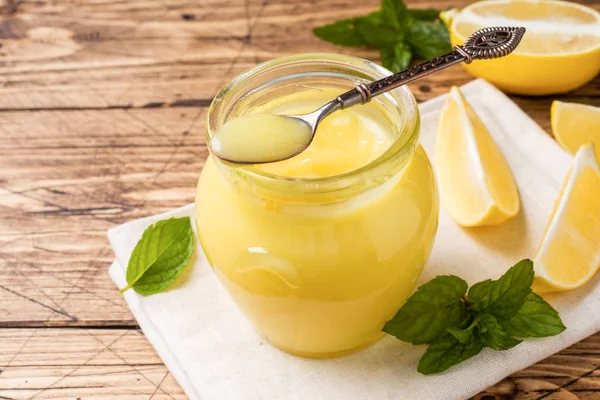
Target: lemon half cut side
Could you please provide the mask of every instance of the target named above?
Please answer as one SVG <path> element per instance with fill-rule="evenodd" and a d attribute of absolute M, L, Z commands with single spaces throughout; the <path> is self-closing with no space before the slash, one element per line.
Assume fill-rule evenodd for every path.
<path fill-rule="evenodd" d="M 453 45 L 461 44 L 476 30 L 491 26 L 523 26 L 527 30 L 517 49 L 510 55 L 498 59 L 472 63 L 464 66 L 473 76 L 484 78 L 504 91 L 527 95 L 545 95 L 570 91 L 592 80 L 600 71 L 600 13 L 588 7 L 567 1 L 547 0 L 488 0 L 474 3 L 455 13 L 446 13 L 443 17 L 448 20 L 449 29 Z"/>

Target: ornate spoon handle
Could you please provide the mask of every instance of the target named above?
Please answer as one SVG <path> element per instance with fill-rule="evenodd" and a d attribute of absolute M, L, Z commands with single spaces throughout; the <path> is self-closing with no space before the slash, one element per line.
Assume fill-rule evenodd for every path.
<path fill-rule="evenodd" d="M 338 107 L 345 108 L 356 104 L 369 102 L 371 98 L 450 66 L 463 62 L 469 63 L 473 61 L 503 57 L 514 51 L 525 33 L 525 27 L 493 27 L 479 30 L 469 37 L 462 46 L 457 45 L 452 52 L 446 54 L 427 61 L 377 81 L 367 84 L 361 83 L 351 90 L 341 95 L 336 99 Z"/>

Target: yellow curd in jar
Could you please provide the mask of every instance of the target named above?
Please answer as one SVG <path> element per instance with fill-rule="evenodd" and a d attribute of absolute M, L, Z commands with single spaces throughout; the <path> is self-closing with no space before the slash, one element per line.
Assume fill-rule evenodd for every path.
<path fill-rule="evenodd" d="M 199 233 L 204 251 L 221 282 L 256 328 L 270 343 L 287 352 L 306 357 L 331 357 L 355 351 L 381 338 L 383 325 L 392 317 L 414 289 L 432 245 L 437 225 L 438 202 L 431 166 L 422 148 L 418 146 L 403 156 L 409 158 L 401 169 L 385 180 L 365 174 L 373 181 L 370 189 L 338 201 L 305 201 L 291 192 L 283 199 L 254 193 L 247 181 L 252 178 L 236 180 L 223 171 L 236 168 L 209 156 L 201 175 L 196 193 L 196 214 Z M 333 178 L 360 168 L 368 169 L 371 162 L 384 155 L 397 138 L 380 105 L 374 101 L 368 104 L 337 111 L 322 121 L 309 148 L 292 159 L 251 167 L 260 172 L 287 179 L 292 188 L 296 183 L 319 185 L 319 178 Z M 252 109 L 251 113 L 298 114 L 314 110 L 341 93 L 340 88 L 301 88 L 295 93 L 277 98 Z"/>

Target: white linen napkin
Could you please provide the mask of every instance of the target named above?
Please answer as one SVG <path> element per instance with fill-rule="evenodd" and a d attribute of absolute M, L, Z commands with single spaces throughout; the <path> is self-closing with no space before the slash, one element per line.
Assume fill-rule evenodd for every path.
<path fill-rule="evenodd" d="M 417 372 L 417 363 L 425 348 L 404 343 L 388 336 L 366 350 L 342 358 L 321 360 L 303 359 L 282 352 L 262 341 L 216 279 L 197 241 L 196 255 L 177 287 L 160 294 L 144 297 L 130 290 L 123 295 L 146 336 L 191 400 L 277 400 L 450 399 L 464 399 L 476 394 L 507 376 L 567 347 L 600 330 L 600 274 L 582 288 L 569 292 L 545 297 L 559 311 L 568 330 L 556 337 L 526 341 L 511 350 L 498 352 L 486 349 L 479 355 L 441 374 L 424 376 Z M 487 278 L 497 278 L 510 266 L 522 258 L 533 257 L 564 178 L 573 160 L 534 122 L 507 97 L 484 80 L 476 80 L 461 87 L 465 96 L 488 127 L 511 167 L 520 191 L 522 210 L 517 217 L 498 227 L 464 229 L 455 224 L 442 208 L 438 233 L 432 254 L 423 273 L 421 284 L 440 274 L 453 274 L 463 277 L 471 284 Z M 125 286 L 125 268 L 132 250 L 145 228 L 158 220 L 170 217 L 193 216 L 193 203 L 167 213 L 127 223 L 109 230 L 108 236 L 117 258 L 110 268 L 110 275 L 119 288 Z M 446 95 L 421 104 L 421 142 L 432 159 L 439 114 Z"/>

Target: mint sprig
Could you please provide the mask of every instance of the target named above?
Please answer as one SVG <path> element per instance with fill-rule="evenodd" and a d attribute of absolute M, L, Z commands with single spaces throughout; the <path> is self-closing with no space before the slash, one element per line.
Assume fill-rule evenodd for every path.
<path fill-rule="evenodd" d="M 194 250 L 194 237 L 189 217 L 173 218 L 159 221 L 147 228 L 143 233 L 141 238 L 136 245 L 129 259 L 126 275 L 127 286 L 121 290 L 121 293 L 132 288 L 138 293 L 144 295 L 156 294 L 165 290 L 176 280 L 190 260 Z"/>
<path fill-rule="evenodd" d="M 436 277 L 422 286 L 408 299 L 406 303 L 384 327 L 383 331 L 409 343 L 429 345 L 418 366 L 418 371 L 424 374 L 430 374 L 442 372 L 474 356 L 486 347 L 496 350 L 506 350 L 518 345 L 526 338 L 554 336 L 566 330 L 556 310 L 541 297 L 531 291 L 534 272 L 532 261 L 525 259 L 516 264 L 497 280 L 485 280 L 474 285 L 467 291 L 467 282 L 453 275 Z"/>
<path fill-rule="evenodd" d="M 398 72 L 407 68 L 412 58 L 429 59 L 451 51 L 449 35 L 447 28 L 439 19 L 440 10 L 430 9 L 408 9 L 402 0 L 381 0 L 381 6 L 379 10 L 367 15 L 338 21 L 330 24 L 314 28 L 313 33 L 322 40 L 341 46 L 378 48 L 380 52 L 383 66 L 393 72 Z"/>

